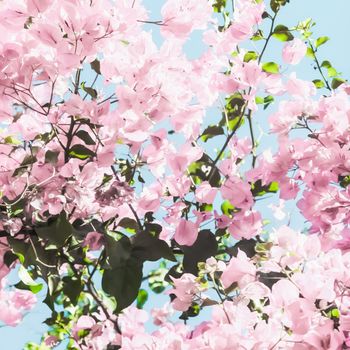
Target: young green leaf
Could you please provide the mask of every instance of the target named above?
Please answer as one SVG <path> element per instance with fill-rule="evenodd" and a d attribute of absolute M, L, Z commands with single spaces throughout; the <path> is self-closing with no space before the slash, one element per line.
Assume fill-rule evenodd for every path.
<path fill-rule="evenodd" d="M 79 130 L 75 135 L 85 142 L 86 145 L 94 145 L 96 144 L 92 137 L 91 136 L 87 131 L 83 130 Z"/>
<path fill-rule="evenodd" d="M 140 289 L 137 296 L 137 308 L 142 309 L 144 305 L 148 299 L 148 292 L 144 289 Z"/>
<path fill-rule="evenodd" d="M 326 36 L 322 36 L 324 37 L 320 37 L 316 40 L 315 47 L 317 48 L 324 44 L 329 40 L 330 40 L 330 38 Z"/>
<path fill-rule="evenodd" d="M 332 89 L 337 89 L 338 87 L 346 82 L 346 80 L 339 78 L 334 78 L 332 81 L 331 85 Z"/>
<path fill-rule="evenodd" d="M 201 136 L 201 139 L 205 142 L 209 139 L 215 136 L 222 135 L 224 134 L 224 131 L 222 127 L 218 125 L 210 125 L 204 130 Z"/>
<path fill-rule="evenodd" d="M 319 89 L 323 88 L 325 85 L 325 84 L 322 80 L 316 79 L 317 80 L 313 80 L 313 82 L 316 88 Z"/>
<path fill-rule="evenodd" d="M 274 30 L 272 36 L 279 40 L 284 42 L 286 41 L 290 41 L 294 39 L 294 37 L 288 28 L 289 27 L 287 27 L 283 25 L 277 25 Z"/>
<path fill-rule="evenodd" d="M 244 62 L 248 62 L 252 60 L 256 60 L 259 56 L 255 51 L 249 51 L 245 54 L 244 58 Z"/>
<path fill-rule="evenodd" d="M 262 70 L 268 73 L 275 74 L 279 73 L 279 67 L 277 63 L 273 62 L 267 62 L 262 65 Z"/>
<path fill-rule="evenodd" d="M 83 160 L 87 159 L 95 155 L 95 153 L 91 150 L 82 145 L 77 144 L 77 145 L 72 146 L 69 151 L 69 155 L 74 158 L 77 158 Z"/>

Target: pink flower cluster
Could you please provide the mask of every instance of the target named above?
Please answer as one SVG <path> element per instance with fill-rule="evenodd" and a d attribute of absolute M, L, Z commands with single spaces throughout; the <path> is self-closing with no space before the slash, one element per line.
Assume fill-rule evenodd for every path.
<path fill-rule="evenodd" d="M 350 160 L 350 85 L 338 79 L 332 87 L 325 81 L 330 94 L 319 97 L 315 83 L 302 80 L 293 72 L 286 77 L 276 62 L 264 62 L 263 54 L 274 34 L 273 25 L 283 1 L 271 0 L 270 6 L 259 0 L 236 0 L 233 14 L 223 13 L 225 23 L 220 26 L 212 10 L 219 2 L 204 0 L 167 0 L 161 8 L 161 20 L 152 20 L 140 0 L 61 0 L 5 0 L 0 2 L 0 120 L 2 128 L 0 134 L 0 320 L 9 326 L 17 325 L 37 300 L 29 291 L 5 289 L 5 277 L 18 262 L 33 266 L 33 276 L 40 277 L 50 285 L 48 299 L 51 304 L 75 305 L 62 333 L 71 327 L 70 341 L 82 349 L 106 349 L 110 344 L 125 350 L 162 349 L 251 349 L 336 350 L 350 346 Z M 146 325 L 149 314 L 132 306 L 115 316 L 112 309 L 131 304 L 132 300 L 122 300 L 124 289 L 136 298 L 142 279 L 143 262 L 161 257 L 176 261 L 179 275 L 169 277 L 171 304 L 151 310 L 156 331 L 150 332 Z M 280 201 L 296 200 L 301 213 L 311 226 L 310 235 L 303 235 L 284 226 L 263 237 L 263 217 L 255 204 L 258 196 L 277 191 Z M 275 98 L 279 99 L 278 109 L 269 116 L 270 130 L 278 137 L 278 149 L 274 154 L 266 150 L 261 154 L 254 133 L 255 114 L 263 103 L 266 108 Z M 283 63 L 295 66 L 312 50 L 302 39 L 308 39 L 304 28 L 294 30 L 297 37 L 285 44 L 282 53 Z M 183 318 L 203 308 L 212 308 L 212 318 L 193 327 L 171 320 L 174 310 L 183 312 Z M 202 52 L 194 59 L 187 57 L 185 46 L 194 31 L 199 31 L 204 43 Z M 212 252 L 192 265 L 200 270 L 195 277 L 186 265 L 186 259 L 202 257 L 201 240 L 205 234 L 212 239 Z M 99 293 L 93 285 L 98 274 L 123 274 L 125 285 L 103 280 L 101 285 L 109 292 Z M 238 45 L 252 37 L 256 40 L 265 39 L 261 53 L 246 50 Z M 159 25 L 162 38 L 159 46 L 145 24 Z M 45 346 L 52 346 L 63 338 L 52 331 L 45 339 Z M 253 253 L 229 247 L 232 243 L 253 244 Z M 265 18 L 272 23 L 270 34 L 265 34 L 258 28 Z M 205 117 L 216 108 L 222 119 L 214 124 Z M 250 139 L 236 133 L 244 123 L 248 124 Z M 217 137 L 217 145 L 210 147 L 211 138 Z M 67 295 L 72 286 L 80 293 Z M 321 68 L 332 68 L 326 60 Z"/>
<path fill-rule="evenodd" d="M 170 290 L 176 297 L 172 304 L 174 309 L 183 311 L 189 308 L 191 303 L 202 303 L 208 305 L 208 300 L 204 295 L 212 288 L 226 288 L 225 301 L 212 301 L 212 315 L 210 321 L 205 321 L 194 327 L 172 322 L 169 318 L 158 318 L 160 310 L 152 312 L 155 318 L 156 330 L 150 333 L 144 328 L 147 314 L 143 311 L 132 308 L 126 310 L 121 318 L 122 335 L 121 340 L 122 349 L 192 349 L 190 348 L 224 350 L 233 349 L 277 349 L 312 350 L 325 349 L 336 350 L 350 344 L 350 319 L 349 315 L 350 299 L 350 253 L 343 253 L 338 248 L 322 253 L 320 240 L 314 235 L 308 236 L 295 232 L 285 226 L 274 232 L 269 242 L 264 243 L 267 249 L 249 259 L 242 251 L 230 260 L 223 272 L 213 285 L 210 278 L 204 289 L 201 281 L 191 274 L 185 274 L 179 279 L 174 279 L 175 290 Z M 224 267 L 215 265 L 211 257 L 204 269 L 204 273 L 213 276 L 213 272 L 220 272 Z M 122 330 L 132 328 L 135 319 L 139 320 L 138 325 L 131 334 Z M 173 313 L 168 309 L 167 316 Z"/>
<path fill-rule="evenodd" d="M 22 321 L 24 314 L 29 312 L 33 308 L 37 301 L 36 296 L 32 292 L 24 290 L 20 290 L 16 289 L 12 290 L 5 289 L 6 285 L 6 280 L 7 279 L 3 278 L 0 283 L 0 321 L 6 325 L 13 327 L 18 325 Z"/>
<path fill-rule="evenodd" d="M 311 232 L 321 235 L 323 249 L 329 249 L 333 247 L 339 247 L 346 250 L 349 248 L 349 190 L 346 181 L 342 182 L 350 172 L 348 161 L 349 151 L 346 146 L 350 138 L 349 119 L 350 114 L 349 89 L 346 85 L 340 87 L 329 96 L 324 96 L 318 99 L 314 99 L 315 89 L 307 82 L 297 79 L 292 75 L 286 86 L 287 90 L 291 88 L 295 91 L 293 99 L 281 103 L 278 111 L 270 117 L 271 128 L 279 136 L 279 151 L 273 155 L 266 154 L 261 160 L 257 169 L 250 172 L 251 179 L 262 178 L 264 183 L 268 183 L 272 180 L 278 180 L 281 188 L 280 199 L 293 199 L 302 195 L 297 204 L 303 216 L 312 224 Z M 307 137 L 294 137 L 295 129 L 304 129 Z"/>

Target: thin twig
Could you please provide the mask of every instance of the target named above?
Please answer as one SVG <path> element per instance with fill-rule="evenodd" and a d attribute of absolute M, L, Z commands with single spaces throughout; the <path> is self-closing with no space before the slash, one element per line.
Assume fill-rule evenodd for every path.
<path fill-rule="evenodd" d="M 272 36 L 272 34 L 274 29 L 274 25 L 277 15 L 278 12 L 276 12 L 272 18 L 270 29 L 268 36 L 266 39 L 265 43 L 261 52 L 259 56 L 258 62 L 260 65 L 263 56 L 267 47 L 268 44 Z"/>
<path fill-rule="evenodd" d="M 309 44 L 311 49 L 312 49 L 314 60 L 316 64 L 317 68 L 320 73 L 322 77 L 324 82 L 325 82 L 326 87 L 329 91 L 333 91 L 332 90 L 329 84 L 327 79 L 325 77 L 322 71 L 320 64 L 316 55 L 316 51 L 313 46 L 310 40 L 309 39 Z"/>
<path fill-rule="evenodd" d="M 142 224 L 135 210 L 131 204 L 128 204 L 128 205 L 134 216 L 137 222 L 139 229 L 142 230 L 143 228 Z"/>
<path fill-rule="evenodd" d="M 166 24 L 162 21 L 161 20 L 155 21 L 139 20 L 136 21 L 138 22 L 148 24 L 152 24 L 162 26 L 166 26 Z"/>
<path fill-rule="evenodd" d="M 37 251 L 33 242 L 31 238 L 29 236 L 29 240 L 30 242 L 34 253 L 37 261 L 41 264 L 49 268 L 55 268 L 58 266 L 54 265 L 49 265 L 41 261 L 38 256 Z"/>

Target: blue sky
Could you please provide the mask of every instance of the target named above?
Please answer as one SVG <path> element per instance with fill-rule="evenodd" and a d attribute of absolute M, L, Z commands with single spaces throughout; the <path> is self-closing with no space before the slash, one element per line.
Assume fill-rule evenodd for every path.
<path fill-rule="evenodd" d="M 299 21 L 303 20 L 311 16 L 316 23 L 314 30 L 314 37 L 328 35 L 331 39 L 320 51 L 320 60 L 329 60 L 338 71 L 342 72 L 344 78 L 350 78 L 350 62 L 348 54 L 350 53 L 349 27 L 350 0 L 291 0 L 291 4 L 284 8 L 281 13 L 277 22 L 289 26 L 293 26 Z M 41 323 L 49 316 L 48 308 L 41 304 L 40 299 L 38 304 L 35 308 L 29 315 L 25 316 L 23 322 L 17 328 L 5 327 L 0 328 L 0 332 L 1 348 L 8 350 L 21 350 L 27 341 L 39 341 L 41 335 L 46 326 Z M 305 58 L 297 70 L 298 76 L 308 79 L 319 79 L 317 73 L 312 67 L 312 62 Z M 189 57 L 196 57 L 203 46 L 199 43 L 200 35 L 196 32 L 190 41 L 186 46 L 186 50 Z M 146 6 L 150 11 L 150 17 L 155 20 L 160 19 L 160 10 L 163 0 L 144 0 Z M 271 59 L 275 59 L 276 55 L 280 55 L 281 44 L 275 41 L 269 48 L 270 55 Z M 153 28 L 154 32 L 157 33 L 157 28 L 147 26 L 147 28 Z M 273 140 L 271 140 L 271 147 L 273 147 Z M 16 280 L 16 275 L 12 277 Z M 266 56 L 267 61 L 269 56 Z"/>

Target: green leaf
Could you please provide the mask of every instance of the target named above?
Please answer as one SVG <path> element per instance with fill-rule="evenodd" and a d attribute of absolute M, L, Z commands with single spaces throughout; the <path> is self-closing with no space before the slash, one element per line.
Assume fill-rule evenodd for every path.
<path fill-rule="evenodd" d="M 258 56 L 259 57 L 258 53 L 257 53 L 254 51 L 249 51 L 245 54 L 244 58 L 244 62 L 248 62 L 252 60 L 257 60 Z"/>
<path fill-rule="evenodd" d="M 159 268 L 150 272 L 148 279 L 148 284 L 151 290 L 157 294 L 162 293 L 169 284 L 165 279 L 166 274 L 167 276 L 168 270 L 164 261 L 162 261 Z"/>
<path fill-rule="evenodd" d="M 35 163 L 37 160 L 37 158 L 33 155 L 26 155 L 21 164 L 20 163 L 20 167 L 16 169 L 15 170 L 12 175 L 14 177 L 22 175 L 26 170 L 27 166 L 28 166 Z"/>
<path fill-rule="evenodd" d="M 328 69 L 332 67 L 331 63 L 329 63 L 331 62 L 326 60 L 321 63 L 321 67 L 326 68 Z"/>
<path fill-rule="evenodd" d="M 85 82 L 82 82 L 81 85 L 82 90 L 88 94 L 89 95 L 90 95 L 93 100 L 97 98 L 97 91 L 91 87 L 89 87 L 85 86 Z"/>
<path fill-rule="evenodd" d="M 48 240 L 49 244 L 53 245 L 59 248 L 63 247 L 68 238 L 72 235 L 73 231 L 73 227 L 72 226 L 67 219 L 65 212 L 61 212 L 59 216 L 46 226 L 35 227 L 35 230 L 38 236 L 42 239 Z"/>
<path fill-rule="evenodd" d="M 257 241 L 253 239 L 243 239 L 239 241 L 232 247 L 228 247 L 226 250 L 227 253 L 232 256 L 237 256 L 237 255 L 239 251 L 240 250 L 246 253 L 246 255 L 250 258 L 252 258 L 256 253 L 255 246 L 256 248 Z"/>
<path fill-rule="evenodd" d="M 256 96 L 255 99 L 256 104 L 263 104 L 264 102 L 264 98 L 262 97 Z"/>
<path fill-rule="evenodd" d="M 78 301 L 79 296 L 83 289 L 83 286 L 81 282 L 78 278 L 74 276 L 70 277 L 71 276 L 66 276 L 62 278 L 63 286 L 62 290 L 64 294 L 68 297 L 73 305 L 76 305 Z"/>
<path fill-rule="evenodd" d="M 215 136 L 224 134 L 223 128 L 221 126 L 217 125 L 210 125 L 204 130 L 201 136 L 201 139 L 205 142 L 209 139 Z"/>
<path fill-rule="evenodd" d="M 201 204 L 199 208 L 200 211 L 203 212 L 211 212 L 213 209 L 213 204 L 209 204 L 205 203 L 203 204 Z"/>
<path fill-rule="evenodd" d="M 316 47 L 317 48 L 324 44 L 328 41 L 330 40 L 330 38 L 326 36 L 322 36 L 324 37 L 319 37 L 316 41 L 315 45 Z"/>
<path fill-rule="evenodd" d="M 233 119 L 229 119 L 228 125 L 228 129 L 231 131 L 236 130 L 244 124 L 244 118 L 236 117 Z"/>
<path fill-rule="evenodd" d="M 74 158 L 77 158 L 83 160 L 87 159 L 91 157 L 95 156 L 95 153 L 91 150 L 82 145 L 75 145 L 71 147 L 69 151 L 69 155 Z"/>
<path fill-rule="evenodd" d="M 22 264 L 27 267 L 27 266 L 32 265 L 36 265 L 36 259 L 35 254 L 32 247 L 30 243 L 25 242 L 22 240 L 16 239 L 12 237 L 8 237 L 8 242 L 12 250 L 17 256 Z"/>
<path fill-rule="evenodd" d="M 125 217 L 121 219 L 118 224 L 118 227 L 121 227 L 127 230 L 127 232 L 132 233 L 134 233 L 139 229 L 138 224 L 136 221 L 136 220 L 126 217 Z"/>
<path fill-rule="evenodd" d="M 156 261 L 163 258 L 176 262 L 176 259 L 171 249 L 165 241 L 158 238 L 146 232 L 140 232 L 131 238 L 132 246 L 132 256 L 143 261 Z"/>
<path fill-rule="evenodd" d="M 15 262 L 18 258 L 18 256 L 11 251 L 9 250 L 7 250 L 4 255 L 3 257 L 3 261 L 8 268 L 10 268 L 14 261 Z"/>
<path fill-rule="evenodd" d="M 266 11 L 264 11 L 262 15 L 262 17 L 263 19 L 268 18 L 270 18 L 271 20 L 272 16 Z M 262 2 L 261 0 L 260 3 Z"/>
<path fill-rule="evenodd" d="M 8 237 L 8 242 L 12 250 L 16 255 L 23 266 L 27 268 L 33 266 L 40 266 L 42 278 L 46 280 L 48 274 L 52 272 L 57 270 L 57 257 L 56 252 L 45 250 L 38 238 L 33 231 L 32 234 L 32 243 L 26 242 L 22 240 L 13 238 L 14 237 Z M 50 269 L 47 265 L 53 266 Z M 36 248 L 34 252 L 33 246 Z"/>
<path fill-rule="evenodd" d="M 142 309 L 148 299 L 148 292 L 146 290 L 142 289 L 140 289 L 137 296 L 137 307 L 138 309 Z"/>
<path fill-rule="evenodd" d="M 76 136 L 85 142 L 85 144 L 89 145 L 93 145 L 97 144 L 95 142 L 88 132 L 84 130 L 80 130 L 74 135 Z"/>
<path fill-rule="evenodd" d="M 19 268 L 18 273 L 18 275 L 22 282 L 26 284 L 27 285 L 36 285 L 35 281 L 33 280 L 28 271 L 28 270 L 21 265 Z"/>
<path fill-rule="evenodd" d="M 323 81 L 318 79 L 314 80 L 313 81 L 313 82 L 317 89 L 320 89 L 324 87 L 325 85 Z"/>
<path fill-rule="evenodd" d="M 273 101 L 274 103 L 274 97 L 270 95 L 269 95 L 265 97 L 263 101 L 264 103 L 264 111 Z"/>
<path fill-rule="evenodd" d="M 50 350 L 50 347 L 46 346 L 45 344 L 41 344 L 39 345 L 33 342 L 28 342 L 30 343 L 26 343 L 24 347 L 24 350 Z"/>
<path fill-rule="evenodd" d="M 265 273 L 261 272 L 258 272 L 257 277 L 258 277 L 258 281 L 264 284 L 271 289 L 273 285 L 281 279 L 283 279 L 289 277 L 285 274 L 280 272 L 276 272 L 272 271 L 274 272 L 269 272 Z"/>
<path fill-rule="evenodd" d="M 316 23 L 312 22 L 312 18 L 307 18 L 306 20 L 299 22 L 296 28 L 298 30 L 307 30 L 311 28 L 311 27 Z"/>
<path fill-rule="evenodd" d="M 206 179 L 206 175 L 202 167 L 202 162 L 199 162 L 198 161 L 191 163 L 188 167 L 188 172 L 195 184 L 199 184 Z"/>
<path fill-rule="evenodd" d="M 327 72 L 329 77 L 334 77 L 338 75 L 338 73 L 335 68 L 331 67 L 332 68 L 329 68 Z"/>
<path fill-rule="evenodd" d="M 119 312 L 128 306 L 137 298 L 139 289 L 142 279 L 142 268 L 143 264 L 138 260 L 134 258 L 132 258 L 125 260 L 121 261 L 117 266 L 110 270 L 106 269 L 103 274 L 102 281 L 102 287 L 105 292 L 112 296 L 116 299 L 117 305 L 116 312 Z"/>
<path fill-rule="evenodd" d="M 118 241 L 114 238 L 107 234 L 105 237 L 106 242 L 105 243 L 106 251 L 109 263 L 112 268 L 117 267 L 124 261 L 128 260 L 130 258 L 131 252 L 131 243 L 129 238 L 125 236 L 122 236 Z"/>
<path fill-rule="evenodd" d="M 341 85 L 346 82 L 346 80 L 339 78 L 334 78 L 332 81 L 331 85 L 332 89 L 336 89 Z"/>
<path fill-rule="evenodd" d="M 322 68 L 326 68 L 327 69 L 327 73 L 329 77 L 334 77 L 338 75 L 338 73 L 334 67 L 333 67 L 329 61 L 326 60 L 322 62 L 321 66 Z"/>
<path fill-rule="evenodd" d="M 273 11 L 273 12 L 277 13 L 280 9 L 280 7 L 285 5 L 285 4 L 290 1 L 288 0 L 271 0 L 270 2 L 270 6 Z"/>
<path fill-rule="evenodd" d="M 7 136 L 6 138 L 5 136 L 4 142 L 7 144 L 16 145 L 20 145 L 22 142 L 17 139 L 13 136 Z"/>
<path fill-rule="evenodd" d="M 343 176 L 339 175 L 338 178 L 339 183 L 341 187 L 346 188 L 349 184 L 350 186 L 350 175 Z"/>
<path fill-rule="evenodd" d="M 266 195 L 264 194 L 269 193 L 275 193 L 279 190 L 279 186 L 277 182 L 271 182 L 270 184 L 266 185 L 264 185 L 263 187 L 261 179 L 257 181 L 251 185 L 251 190 L 254 197 Z"/>
<path fill-rule="evenodd" d="M 97 74 L 101 74 L 100 65 L 100 61 L 96 59 L 90 63 L 91 67 Z"/>
<path fill-rule="evenodd" d="M 338 309 L 336 308 L 335 308 L 331 310 L 331 314 L 330 312 L 332 318 L 338 318 L 339 320 L 340 316 L 340 313 Z"/>
<path fill-rule="evenodd" d="M 48 276 L 48 278 L 47 282 L 48 288 L 46 298 L 42 301 L 53 311 L 55 311 L 55 307 L 54 302 L 55 304 L 55 298 L 60 292 L 60 278 L 58 275 L 52 274 Z"/>
<path fill-rule="evenodd" d="M 231 217 L 234 209 L 236 208 L 227 200 L 225 200 L 221 205 L 221 210 L 224 215 Z"/>
<path fill-rule="evenodd" d="M 152 236 L 159 237 L 159 236 L 163 229 L 162 226 L 156 223 L 152 222 L 153 219 L 149 221 L 151 222 L 145 222 L 144 226 L 145 228 L 145 230 L 144 231 L 152 235 Z M 148 212 L 150 213 L 146 213 L 145 218 L 147 214 L 152 213 L 153 212 Z"/>
<path fill-rule="evenodd" d="M 47 163 L 56 164 L 58 159 L 59 152 L 58 151 L 54 151 L 48 150 L 45 154 L 45 163 Z"/>
<path fill-rule="evenodd" d="M 315 59 L 316 57 L 314 52 L 312 48 L 311 47 L 307 47 L 306 55 L 308 58 Z"/>
<path fill-rule="evenodd" d="M 240 93 L 236 93 L 225 99 L 226 101 L 225 110 L 222 114 L 222 118 L 218 125 L 223 126 L 227 126 L 230 131 L 235 130 L 242 126 L 244 122 L 244 118 L 241 118 L 246 101 Z"/>
<path fill-rule="evenodd" d="M 18 273 L 18 275 L 23 284 L 29 288 L 24 288 L 30 290 L 34 293 L 36 294 L 37 293 L 43 288 L 43 284 L 39 283 L 36 283 L 31 276 L 26 268 L 21 265 L 19 268 Z M 20 287 L 18 288 L 22 289 L 20 285 L 16 288 Z"/>
<path fill-rule="evenodd" d="M 214 11 L 219 13 L 223 11 L 226 5 L 226 0 L 217 0 L 213 3 L 212 7 L 213 6 Z"/>
<path fill-rule="evenodd" d="M 198 262 L 206 262 L 206 259 L 217 254 L 218 244 L 214 235 L 210 230 L 203 230 L 198 233 L 197 239 L 193 245 L 189 247 L 185 246 L 181 247 L 184 253 L 183 266 L 185 272 L 191 273 L 195 275 L 198 273 Z"/>
<path fill-rule="evenodd" d="M 268 73 L 274 74 L 279 73 L 279 67 L 277 63 L 273 62 L 267 62 L 262 65 L 263 72 L 264 71 Z"/>
<path fill-rule="evenodd" d="M 273 183 L 272 181 L 268 187 L 268 192 L 273 193 L 274 193 L 278 192 L 279 188 L 279 186 L 278 182 L 273 181 Z"/>
<path fill-rule="evenodd" d="M 39 283 L 39 284 L 29 286 L 30 291 L 35 294 L 39 293 L 42 289 L 43 288 L 43 284 Z M 17 285 L 16 288 L 18 288 Z"/>
<path fill-rule="evenodd" d="M 197 304 L 194 304 L 189 307 L 187 311 L 183 312 L 179 318 L 180 319 L 184 320 L 184 321 L 188 320 L 189 317 L 195 317 L 199 315 L 201 307 Z"/>
<path fill-rule="evenodd" d="M 277 25 L 274 30 L 272 36 L 279 40 L 284 42 L 286 41 L 290 41 L 294 39 L 294 37 L 291 33 L 288 27 L 287 27 L 283 25 Z"/>
<path fill-rule="evenodd" d="M 252 41 L 258 41 L 263 39 L 264 37 L 263 38 L 263 33 L 260 29 L 256 31 L 251 38 Z"/>
<path fill-rule="evenodd" d="M 192 178 L 195 183 L 199 184 L 203 181 L 207 180 L 212 165 L 212 161 L 211 160 L 207 154 L 203 153 L 203 155 L 198 161 L 191 163 L 188 169 L 189 174 Z M 213 174 L 209 182 L 213 187 L 218 187 L 221 179 L 221 177 L 218 169 L 215 167 L 213 171 Z"/>

